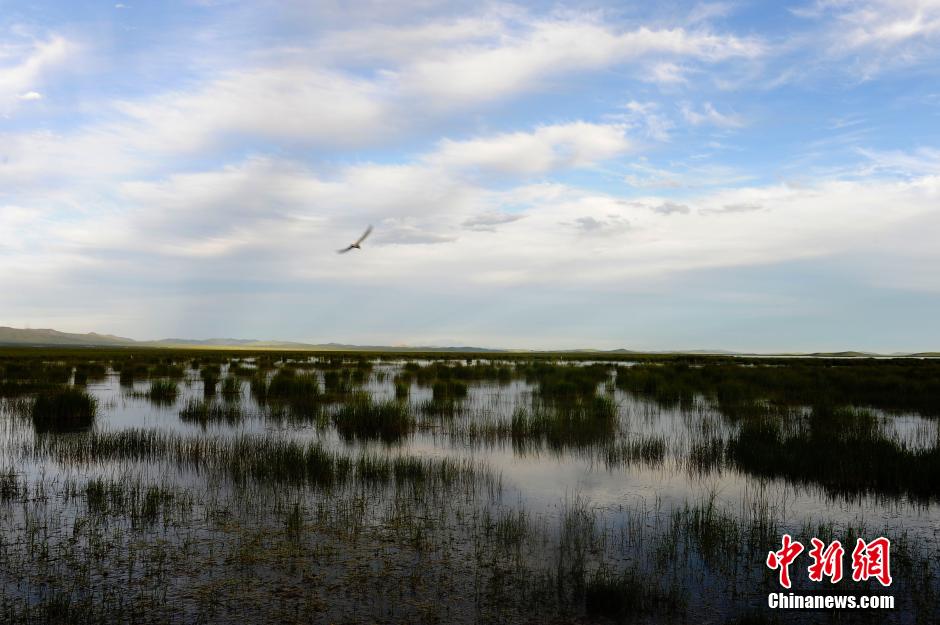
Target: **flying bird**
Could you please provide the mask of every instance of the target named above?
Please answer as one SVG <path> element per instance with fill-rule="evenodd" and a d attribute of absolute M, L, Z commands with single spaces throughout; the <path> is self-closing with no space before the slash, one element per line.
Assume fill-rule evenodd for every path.
<path fill-rule="evenodd" d="M 369 235 L 372 231 L 372 227 L 373 226 L 369 225 L 366 230 L 359 239 L 347 247 L 336 251 L 341 254 L 348 252 L 353 249 L 361 249 L 361 244 Z"/>

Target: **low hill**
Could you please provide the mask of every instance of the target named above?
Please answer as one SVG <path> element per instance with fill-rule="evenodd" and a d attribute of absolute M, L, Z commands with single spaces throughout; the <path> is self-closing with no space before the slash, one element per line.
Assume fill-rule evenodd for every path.
<path fill-rule="evenodd" d="M 137 343 L 132 339 L 110 335 L 99 334 L 94 332 L 85 334 L 67 333 L 51 329 L 22 329 L 7 327 L 0 327 L 0 345 L 45 346 L 116 346 L 133 345 Z"/>
<path fill-rule="evenodd" d="M 468 346 L 450 347 L 426 346 L 366 346 L 336 343 L 316 344 L 288 341 L 269 341 L 249 339 L 217 338 L 199 340 L 174 338 L 151 341 L 138 341 L 128 338 L 96 333 L 79 334 L 62 332 L 50 329 L 23 329 L 8 327 L 0 327 L 0 345 L 6 346 L 69 347 L 154 347 L 177 348 L 209 348 L 329 351 L 366 351 L 441 352 L 499 352 L 504 350 Z"/>

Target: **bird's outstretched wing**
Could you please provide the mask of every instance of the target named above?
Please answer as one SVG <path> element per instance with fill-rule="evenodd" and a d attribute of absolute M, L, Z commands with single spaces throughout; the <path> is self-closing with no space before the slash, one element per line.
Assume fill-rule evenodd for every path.
<path fill-rule="evenodd" d="M 373 229 L 371 225 L 369 225 L 366 230 L 360 238 L 356 241 L 354 245 L 358 245 L 362 243 L 369 235 L 372 231 Z"/>
<path fill-rule="evenodd" d="M 337 253 L 342 254 L 346 253 L 353 249 L 353 246 L 351 245 L 343 249 L 337 250 Z"/>

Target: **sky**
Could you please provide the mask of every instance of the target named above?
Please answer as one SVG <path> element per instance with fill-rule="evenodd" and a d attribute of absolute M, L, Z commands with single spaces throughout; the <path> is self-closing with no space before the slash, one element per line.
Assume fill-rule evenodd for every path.
<path fill-rule="evenodd" d="M 501 348 L 795 351 L 858 349 L 885 352 L 940 350 L 940 0 L 511 3 L 357 0 L 338 2 L 187 0 L 109 2 L 78 0 L 23 2 L 0 0 L 0 325 L 116 334 L 138 339 L 227 337 L 393 345 L 468 345 Z M 336 254 L 371 224 L 375 230 L 358 251 Z"/>

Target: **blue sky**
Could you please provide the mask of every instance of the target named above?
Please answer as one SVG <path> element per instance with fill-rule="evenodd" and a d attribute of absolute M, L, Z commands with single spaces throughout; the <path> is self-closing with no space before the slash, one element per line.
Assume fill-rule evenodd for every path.
<path fill-rule="evenodd" d="M 373 344 L 454 344 L 526 348 L 734 349 L 763 351 L 940 349 L 940 245 L 940 0 L 610 3 L 346 2 L 11 2 L 0 2 L 0 325 L 106 332 L 138 338 L 217 336 Z M 335 254 L 369 224 L 376 228 L 361 252 Z"/>

